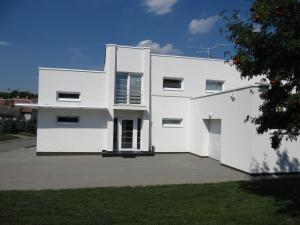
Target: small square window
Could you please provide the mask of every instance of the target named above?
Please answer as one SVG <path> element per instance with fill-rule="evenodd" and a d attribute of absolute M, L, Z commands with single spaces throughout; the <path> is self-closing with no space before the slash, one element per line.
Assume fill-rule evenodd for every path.
<path fill-rule="evenodd" d="M 183 119 L 181 118 L 163 118 L 162 121 L 162 126 L 165 127 L 183 127 Z"/>
<path fill-rule="evenodd" d="M 224 82 L 223 81 L 219 81 L 207 80 L 206 83 L 206 92 L 222 92 L 223 90 L 223 86 Z"/>
<path fill-rule="evenodd" d="M 163 78 L 163 89 L 166 90 L 183 90 L 183 79 L 181 78 Z"/>

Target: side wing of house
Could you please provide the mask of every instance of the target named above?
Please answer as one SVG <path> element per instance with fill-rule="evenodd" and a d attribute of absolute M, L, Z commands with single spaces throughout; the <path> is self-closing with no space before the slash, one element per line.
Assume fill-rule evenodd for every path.
<path fill-rule="evenodd" d="M 266 133 L 262 135 L 257 134 L 255 125 L 249 122 L 244 122 L 248 115 L 253 117 L 259 114 L 259 106 L 262 102 L 259 96 L 259 87 L 252 86 L 243 88 L 230 90 L 225 92 L 191 99 L 191 118 L 195 118 L 191 126 L 191 133 L 190 140 L 192 153 L 202 156 L 207 156 L 217 160 L 223 164 L 252 174 L 263 173 L 300 172 L 300 166 L 299 162 L 300 156 L 300 141 L 292 142 L 284 140 L 279 150 L 272 149 L 270 143 L 270 133 Z"/>
<path fill-rule="evenodd" d="M 107 149 L 107 122 L 110 118 L 107 108 L 107 76 L 104 72 L 98 71 L 87 71 L 73 70 L 57 69 L 39 68 L 39 75 L 38 123 L 37 136 L 37 152 L 98 152 L 102 149 Z"/>
<path fill-rule="evenodd" d="M 241 80 L 239 72 L 233 67 L 231 67 L 222 60 L 204 59 L 187 57 L 156 55 L 151 55 L 151 107 L 152 129 L 152 144 L 155 146 L 156 152 L 192 152 L 191 141 L 191 137 L 206 143 L 206 139 L 200 139 L 200 133 L 195 133 L 192 129 L 193 124 L 199 119 L 199 115 L 191 113 L 191 98 L 224 91 L 235 88 L 248 85 L 256 81 Z"/>

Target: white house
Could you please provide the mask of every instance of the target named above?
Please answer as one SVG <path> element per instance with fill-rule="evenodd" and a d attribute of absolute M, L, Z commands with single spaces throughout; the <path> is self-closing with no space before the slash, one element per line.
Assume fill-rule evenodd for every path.
<path fill-rule="evenodd" d="M 247 115 L 255 116 L 259 113 L 258 108 L 261 103 L 259 96 L 258 80 L 241 80 L 239 72 L 233 67 L 221 60 L 167 55 L 151 54 L 149 48 L 124 46 L 109 44 L 106 47 L 104 71 L 46 68 L 39 68 L 39 95 L 38 104 L 31 107 L 38 107 L 37 153 L 100 153 L 104 150 L 117 152 L 121 151 L 148 152 L 155 149 L 156 153 L 167 153 L 188 152 L 203 157 L 210 157 L 225 165 L 250 173 L 300 172 L 300 142 L 283 142 L 280 149 L 276 151 L 270 148 L 269 134 L 258 135 L 253 124 L 244 122 Z"/>

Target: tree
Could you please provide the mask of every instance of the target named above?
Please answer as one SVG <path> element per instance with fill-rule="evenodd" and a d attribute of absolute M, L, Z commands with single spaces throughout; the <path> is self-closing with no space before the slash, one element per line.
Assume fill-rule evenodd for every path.
<path fill-rule="evenodd" d="M 296 140 L 299 135 L 300 127 L 300 35 L 300 4 L 299 0 L 255 0 L 251 2 L 251 8 L 247 14 L 246 18 L 242 18 L 239 12 L 235 11 L 228 17 L 223 11 L 222 16 L 226 21 L 225 32 L 227 40 L 234 44 L 235 49 L 234 53 L 230 55 L 231 62 L 241 73 L 241 77 L 250 79 L 254 77 L 266 77 L 270 82 L 269 88 L 261 94 L 263 102 L 259 109 L 260 113 L 257 117 L 251 117 L 250 121 L 257 125 L 257 132 L 261 134 L 274 129 L 270 139 L 272 148 L 277 149 L 280 145 L 283 138 L 291 141 Z"/>

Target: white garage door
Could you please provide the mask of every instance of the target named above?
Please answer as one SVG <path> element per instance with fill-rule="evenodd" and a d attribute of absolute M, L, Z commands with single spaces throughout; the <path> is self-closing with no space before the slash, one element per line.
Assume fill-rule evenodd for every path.
<path fill-rule="evenodd" d="M 209 157 L 214 158 L 212 159 L 220 160 L 221 152 L 221 120 L 219 119 L 212 119 L 210 120 L 209 129 Z"/>

